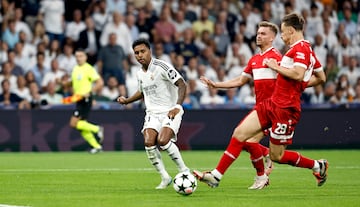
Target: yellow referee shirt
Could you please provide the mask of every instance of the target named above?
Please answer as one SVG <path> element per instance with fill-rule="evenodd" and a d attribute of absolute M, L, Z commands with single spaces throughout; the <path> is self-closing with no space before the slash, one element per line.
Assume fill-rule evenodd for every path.
<path fill-rule="evenodd" d="M 99 74 L 98 73 L 95 69 L 94 67 L 87 63 L 86 63 L 82 65 L 76 65 L 73 70 L 71 75 L 72 85 L 74 93 L 74 94 L 81 95 L 85 95 L 91 92 L 93 82 L 94 82 L 100 78 Z"/>

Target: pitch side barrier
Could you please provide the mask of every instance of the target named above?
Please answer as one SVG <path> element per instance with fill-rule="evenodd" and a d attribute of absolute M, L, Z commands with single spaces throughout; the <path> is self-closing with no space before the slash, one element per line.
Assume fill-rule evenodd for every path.
<path fill-rule="evenodd" d="M 77 131 L 69 127 L 68 123 L 72 112 L 73 106 L 66 106 L 32 110 L 26 110 L 4 109 L 0 110 L 0 151 L 8 151 L 15 152 L 22 151 L 26 152 L 31 151 L 79 151 L 88 150 L 89 147 Z M 300 122 L 297 127 L 291 148 L 304 149 L 360 149 L 360 108 L 342 105 L 334 108 L 312 107 L 304 107 Z M 232 107 L 225 108 L 215 107 L 208 109 L 186 110 L 178 138 L 178 145 L 183 150 L 224 150 L 228 143 L 234 128 L 247 113 L 251 107 L 238 108 Z M 144 114 L 143 109 L 127 110 L 116 108 L 98 107 L 91 112 L 90 121 L 105 126 L 105 133 L 104 150 L 113 151 L 143 150 L 143 138 L 141 132 Z M 262 143 L 268 146 L 268 137 Z"/>

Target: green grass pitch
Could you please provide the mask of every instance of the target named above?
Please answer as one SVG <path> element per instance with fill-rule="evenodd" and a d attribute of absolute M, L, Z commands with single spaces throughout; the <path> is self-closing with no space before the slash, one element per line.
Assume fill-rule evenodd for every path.
<path fill-rule="evenodd" d="M 183 196 L 176 193 L 171 186 L 164 190 L 154 190 L 155 186 L 160 182 L 160 178 L 148 161 L 144 151 L 124 152 L 104 152 L 100 154 L 92 155 L 85 152 L 29 153 L 0 153 L 0 206 L 7 205 L 41 207 L 135 207 L 143 206 L 156 207 L 198 206 L 203 207 L 233 207 L 237 206 L 246 207 L 280 207 L 284 206 L 301 207 L 307 206 L 311 207 L 338 206 L 347 207 L 360 205 L 360 150 L 308 150 L 301 152 L 306 156 L 317 159 L 326 158 L 329 162 L 329 174 L 327 183 L 321 187 L 317 187 L 315 179 L 310 170 L 275 164 L 275 168 L 270 177 L 270 186 L 262 190 L 256 191 L 251 191 L 246 188 L 253 183 L 255 172 L 250 163 L 247 152 L 243 152 L 239 158 L 226 173 L 218 188 L 211 189 L 203 183 L 198 182 L 198 189 L 191 196 Z M 212 169 L 217 163 L 223 151 L 182 151 L 186 164 L 193 169 L 205 170 Z M 163 151 L 163 159 L 169 172 L 173 177 L 177 172 L 175 165 Z"/>

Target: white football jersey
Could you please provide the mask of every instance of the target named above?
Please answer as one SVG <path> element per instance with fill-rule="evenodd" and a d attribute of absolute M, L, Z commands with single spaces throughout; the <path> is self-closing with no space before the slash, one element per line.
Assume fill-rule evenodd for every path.
<path fill-rule="evenodd" d="M 178 97 L 178 89 L 175 83 L 178 79 L 182 78 L 179 72 L 170 64 L 158 59 L 152 58 L 147 71 L 141 70 L 137 72 L 139 91 L 143 93 L 147 113 L 163 113 L 168 111 L 173 108 L 176 104 Z"/>

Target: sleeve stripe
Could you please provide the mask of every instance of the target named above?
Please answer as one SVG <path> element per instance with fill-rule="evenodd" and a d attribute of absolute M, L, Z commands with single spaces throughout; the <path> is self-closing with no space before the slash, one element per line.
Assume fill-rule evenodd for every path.
<path fill-rule="evenodd" d="M 159 66 L 166 71 L 169 69 L 169 66 L 164 63 L 157 60 L 154 60 L 153 64 L 157 66 Z"/>

